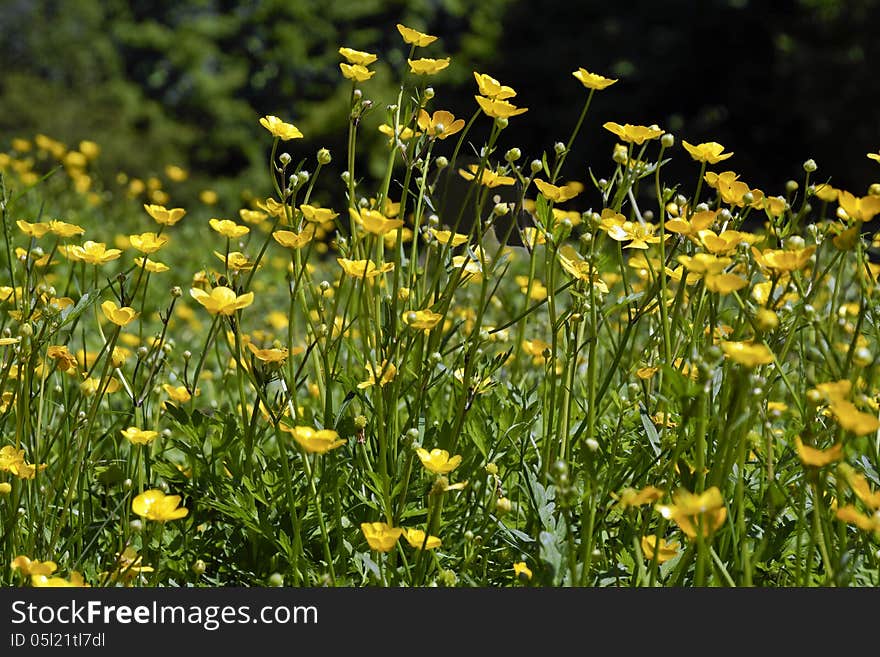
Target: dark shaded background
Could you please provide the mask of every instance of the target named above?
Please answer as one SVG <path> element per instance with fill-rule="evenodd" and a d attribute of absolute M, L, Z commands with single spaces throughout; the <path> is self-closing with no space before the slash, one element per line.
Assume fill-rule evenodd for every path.
<path fill-rule="evenodd" d="M 802 161 L 815 158 L 821 178 L 860 194 L 880 178 L 878 166 L 864 155 L 880 149 L 880 85 L 878 81 L 880 0 L 677 0 L 632 2 L 488 0 L 349 0 L 316 2 L 307 0 L 141 0 L 0 0 L 0 150 L 6 150 L 12 137 L 30 137 L 39 132 L 74 145 L 81 139 L 94 139 L 104 148 L 99 171 L 111 190 L 117 170 L 136 176 L 161 175 L 165 163 L 191 168 L 189 181 L 167 184 L 175 202 L 184 204 L 209 185 L 221 193 L 233 212 L 243 193 L 269 194 L 265 160 L 270 140 L 256 120 L 271 113 L 297 124 L 308 139 L 286 145 L 297 160 L 325 145 L 334 153 L 334 175 L 344 159 L 348 86 L 338 70 L 340 44 L 380 54 L 377 76 L 363 87 L 377 107 L 364 124 L 360 170 L 379 174 L 384 140 L 374 129 L 384 118 L 382 108 L 393 99 L 407 52 L 393 24 L 401 22 L 442 37 L 424 56 L 453 56 L 453 66 L 436 78 L 437 104 L 467 118 L 475 109 L 472 70 L 487 72 L 518 90 L 517 103 L 530 111 L 512 120 L 500 146 L 519 146 L 527 157 L 537 157 L 559 140 L 566 141 L 587 92 L 570 74 L 580 66 L 621 80 L 598 95 L 564 172 L 565 177 L 587 180 L 587 164 L 599 175 L 609 172 L 614 137 L 600 127 L 604 121 L 656 124 L 691 142 L 718 140 L 736 155 L 725 163 L 752 185 L 778 195 L 787 179 L 802 179 Z M 670 163 L 669 178 L 682 181 L 695 179 L 695 165 L 679 148 Z"/>

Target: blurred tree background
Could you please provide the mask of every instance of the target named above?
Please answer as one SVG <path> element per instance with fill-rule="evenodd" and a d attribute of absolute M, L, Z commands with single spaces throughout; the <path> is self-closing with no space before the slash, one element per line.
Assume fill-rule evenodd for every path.
<path fill-rule="evenodd" d="M 609 171 L 614 137 L 599 127 L 605 121 L 656 124 L 693 143 L 715 139 L 736 153 L 727 163 L 750 184 L 777 195 L 788 178 L 802 178 L 801 162 L 811 157 L 819 163 L 818 177 L 861 194 L 880 177 L 865 153 L 880 148 L 879 84 L 880 42 L 875 36 L 880 0 L 635 0 L 628 2 L 544 0 L 332 0 L 0 0 L 0 150 L 8 149 L 12 139 L 41 133 L 75 146 L 81 138 L 97 141 L 102 149 L 99 172 L 112 190 L 118 170 L 136 178 L 161 177 L 168 163 L 185 168 L 190 176 L 166 182 L 174 204 L 186 204 L 210 186 L 234 213 L 244 194 L 269 195 L 266 157 L 270 141 L 257 119 L 271 113 L 298 125 L 307 139 L 287 145 L 296 161 L 325 145 L 334 155 L 335 175 L 344 159 L 349 84 L 339 73 L 339 45 L 379 53 L 378 74 L 363 88 L 376 105 L 361 133 L 366 140 L 360 171 L 375 170 L 386 141 L 375 128 L 387 119 L 383 107 L 394 100 L 407 52 L 394 26 L 397 21 L 441 37 L 424 56 L 453 56 L 452 66 L 431 80 L 438 90 L 436 105 L 466 118 L 475 111 L 473 70 L 489 73 L 518 90 L 517 103 L 530 111 L 514 119 L 501 147 L 519 146 L 527 157 L 537 157 L 570 134 L 586 92 L 570 74 L 580 66 L 621 81 L 596 97 L 586 128 L 568 159 L 565 178 L 587 180 L 586 164 L 600 175 Z M 696 170 L 684 153 L 675 152 L 670 179 L 691 182 Z"/>

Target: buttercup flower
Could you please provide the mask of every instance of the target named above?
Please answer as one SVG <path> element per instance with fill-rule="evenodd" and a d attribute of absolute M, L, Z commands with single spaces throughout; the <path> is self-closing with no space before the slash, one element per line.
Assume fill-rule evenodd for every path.
<path fill-rule="evenodd" d="M 656 551 L 657 563 L 661 564 L 674 558 L 678 554 L 680 547 L 679 542 L 671 542 L 667 543 L 665 539 L 659 538 L 655 535 L 641 537 L 641 544 L 642 550 L 646 560 L 654 560 Z"/>
<path fill-rule="evenodd" d="M 397 23 L 396 27 L 406 43 L 419 47 L 423 47 L 429 45 L 435 41 L 438 38 Z"/>
<path fill-rule="evenodd" d="M 575 182 L 570 182 L 562 186 L 557 186 L 537 178 L 533 181 L 543 196 L 554 203 L 561 203 L 571 199 L 578 195 L 583 189 L 583 184 Z"/>
<path fill-rule="evenodd" d="M 282 363 L 288 358 L 288 350 L 285 348 L 270 348 L 262 349 L 257 347 L 252 343 L 248 341 L 247 346 L 257 360 L 267 363 Z"/>
<path fill-rule="evenodd" d="M 50 232 L 60 237 L 71 237 L 75 235 L 80 235 L 85 233 L 85 229 L 77 225 L 57 220 L 50 220 L 47 225 Z"/>
<path fill-rule="evenodd" d="M 531 580 L 533 576 L 532 572 L 527 566 L 525 562 L 518 562 L 513 564 L 514 575 L 517 579 L 522 580 Z"/>
<path fill-rule="evenodd" d="M 656 139 L 665 134 L 665 131 L 655 126 L 646 127 L 646 126 L 626 124 L 622 125 L 614 122 L 606 122 L 603 127 L 616 135 L 625 142 L 641 145 L 646 141 Z"/>
<path fill-rule="evenodd" d="M 403 528 L 394 527 L 383 522 L 377 522 L 369 523 L 365 522 L 360 525 L 362 531 L 371 549 L 381 552 L 388 552 L 394 548 L 404 530 Z"/>
<path fill-rule="evenodd" d="M 843 446 L 840 442 L 825 450 L 817 449 L 803 444 L 800 436 L 795 436 L 795 442 L 796 450 L 801 461 L 804 465 L 816 467 L 821 467 L 840 460 L 843 458 Z"/>
<path fill-rule="evenodd" d="M 359 64 L 354 64 L 340 63 L 339 66 L 345 78 L 358 82 L 363 82 L 368 80 L 375 75 L 375 71 L 370 70 L 364 66 Z"/>
<path fill-rule="evenodd" d="M 145 232 L 145 233 L 129 236 L 129 242 L 133 248 L 145 254 L 154 253 L 163 247 L 170 239 L 166 236 L 160 236 L 153 232 Z"/>
<path fill-rule="evenodd" d="M 481 96 L 474 96 L 478 104 L 484 113 L 491 118 L 500 118 L 505 119 L 522 114 L 528 111 L 528 108 L 518 108 L 506 100 L 500 99 L 492 99 Z"/>
<path fill-rule="evenodd" d="M 254 296 L 253 291 L 242 295 L 236 295 L 235 291 L 225 286 L 219 286 L 212 289 L 210 293 L 200 289 L 195 288 L 191 288 L 190 295 L 200 304 L 205 307 L 210 314 L 215 315 L 219 314 L 229 316 L 234 315 L 237 310 L 244 308 L 252 304 Z"/>
<path fill-rule="evenodd" d="M 343 269 L 346 274 L 355 278 L 365 278 L 369 280 L 394 269 L 394 263 L 385 263 L 378 268 L 372 260 L 352 260 L 344 258 L 337 258 L 337 261 Z"/>
<path fill-rule="evenodd" d="M 302 213 L 305 220 L 314 223 L 322 224 L 333 221 L 339 214 L 328 208 L 320 208 L 307 204 L 303 204 L 298 207 Z"/>
<path fill-rule="evenodd" d="M 840 426 L 858 436 L 873 434 L 880 428 L 880 421 L 875 414 L 870 414 L 859 411 L 857 407 L 851 402 L 841 399 L 837 399 L 832 401 L 829 407 L 835 419 Z"/>
<path fill-rule="evenodd" d="M 384 386 L 394 380 L 397 373 L 397 367 L 392 363 L 388 363 L 384 360 L 383 363 L 374 369 L 374 365 L 370 362 L 367 362 L 366 366 L 368 377 L 365 381 L 358 383 L 357 388 L 362 389 L 370 387 L 376 384 L 376 377 L 379 376 L 379 386 Z"/>
<path fill-rule="evenodd" d="M 443 315 L 429 310 L 421 310 L 417 311 L 405 311 L 403 314 L 403 321 L 411 328 L 425 330 L 426 332 L 436 327 L 439 322 L 443 317 Z"/>
<path fill-rule="evenodd" d="M 162 225 L 171 226 L 180 221 L 186 213 L 186 209 L 180 208 L 167 209 L 163 206 L 159 205 L 149 205 L 145 204 L 144 207 L 148 214 L 158 223 Z"/>
<path fill-rule="evenodd" d="M 437 474 L 445 474 L 450 472 L 459 466 L 462 460 L 462 456 L 458 455 L 450 457 L 448 451 L 436 448 L 429 452 L 423 448 L 418 448 L 416 452 L 425 469 Z"/>
<path fill-rule="evenodd" d="M 324 454 L 347 443 L 345 439 L 340 438 L 337 432 L 329 429 L 317 430 L 311 427 L 305 426 L 299 426 L 291 427 L 282 423 L 278 426 L 281 430 L 291 434 L 296 442 L 308 453 L 313 453 Z"/>
<path fill-rule="evenodd" d="M 352 220 L 363 228 L 368 232 L 377 235 L 385 235 L 403 226 L 403 220 L 399 219 L 388 219 L 380 212 L 366 208 L 361 208 L 357 210 L 353 208 L 349 208 L 349 212 Z"/>
<path fill-rule="evenodd" d="M 119 258 L 122 253 L 120 249 L 107 249 L 105 244 L 87 240 L 82 246 L 74 245 L 70 246 L 67 251 L 67 257 L 72 260 L 77 261 L 82 261 L 94 265 L 99 265 L 108 263 Z"/>
<path fill-rule="evenodd" d="M 270 132 L 274 137 L 285 141 L 298 138 L 302 138 L 303 134 L 293 125 L 285 122 L 276 116 L 268 115 L 259 120 L 260 124 Z"/>
<path fill-rule="evenodd" d="M 130 443 L 137 445 L 147 445 L 157 438 L 159 434 L 157 431 L 147 430 L 142 430 L 134 426 L 132 426 L 120 432 Z"/>
<path fill-rule="evenodd" d="M 135 258 L 134 261 L 137 266 L 142 268 L 151 273 L 161 273 L 169 271 L 169 267 L 163 263 L 151 260 L 152 259 L 140 257 L 142 258 Z"/>
<path fill-rule="evenodd" d="M 116 303 L 111 300 L 106 300 L 101 305 L 102 311 L 106 318 L 118 326 L 124 327 L 139 316 L 139 313 L 130 307 L 119 307 Z"/>
<path fill-rule="evenodd" d="M 367 66 L 377 60 L 377 55 L 344 47 L 340 47 L 338 50 L 339 54 L 345 58 L 349 64 Z"/>
<path fill-rule="evenodd" d="M 720 345 L 726 356 L 736 362 L 749 368 L 752 368 L 774 362 L 774 355 L 767 347 L 760 343 L 755 343 L 728 341 L 722 341 Z"/>
<path fill-rule="evenodd" d="M 182 518 L 188 515 L 188 509 L 184 507 L 179 507 L 181 500 L 180 495 L 167 495 L 159 489 L 151 489 L 140 494 L 132 500 L 132 512 L 146 519 L 164 523 L 168 521 Z"/>
<path fill-rule="evenodd" d="M 433 75 L 448 67 L 451 58 L 447 58 L 439 59 L 424 58 L 415 60 L 407 59 L 412 74 L 423 75 Z"/>
<path fill-rule="evenodd" d="M 489 75 L 473 72 L 478 88 L 480 95 L 492 100 L 505 100 L 516 96 L 516 92 L 511 87 L 503 85 L 497 80 Z"/>
<path fill-rule="evenodd" d="M 839 190 L 837 202 L 839 202 L 838 216 L 843 219 L 850 219 L 863 222 L 867 222 L 874 218 L 880 211 L 880 196 L 873 196 L 857 197 L 845 190 Z"/>
<path fill-rule="evenodd" d="M 315 233 L 314 225 L 310 225 L 305 227 L 302 231 L 298 233 L 291 231 L 281 230 L 275 231 L 271 234 L 274 240 L 283 247 L 293 249 L 299 249 L 306 245 L 312 240 Z"/>
<path fill-rule="evenodd" d="M 33 560 L 24 555 L 19 555 L 11 561 L 10 566 L 12 570 L 18 570 L 23 576 L 40 575 L 49 576 L 57 570 L 57 564 L 53 561 L 49 560 L 45 561 Z"/>
<path fill-rule="evenodd" d="M 172 401 L 179 403 L 185 403 L 191 400 L 192 396 L 185 386 L 173 386 L 167 383 L 162 385 L 162 388 Z M 197 389 L 195 393 L 199 393 Z"/>
<path fill-rule="evenodd" d="M 571 74 L 584 85 L 584 87 L 593 90 L 603 90 L 617 82 L 617 79 L 610 79 L 600 75 L 592 73 L 581 67 Z"/>
<path fill-rule="evenodd" d="M 685 149 L 695 161 L 711 164 L 715 164 L 719 162 L 727 159 L 733 155 L 733 153 L 724 153 L 724 146 L 716 142 L 707 142 L 693 145 L 683 140 L 682 144 Z"/>
<path fill-rule="evenodd" d="M 480 179 L 480 184 L 484 185 L 490 188 L 501 186 L 513 185 L 515 181 L 513 177 L 502 175 L 500 171 L 496 172 L 484 167 Z M 459 169 L 458 173 L 466 180 L 473 180 L 480 167 L 476 164 L 467 165 L 469 170 Z"/>
<path fill-rule="evenodd" d="M 445 245 L 449 245 L 454 248 L 468 242 L 468 236 L 444 230 L 439 230 L 431 228 L 429 232 L 438 242 Z"/>
<path fill-rule="evenodd" d="M 31 223 L 24 220 L 17 220 L 16 223 L 20 230 L 30 237 L 34 238 L 38 238 L 42 237 L 49 232 L 49 224 L 45 222 L 39 222 Z"/>
<path fill-rule="evenodd" d="M 422 130 L 429 136 L 441 139 L 445 139 L 461 131 L 465 125 L 464 119 L 456 119 L 452 113 L 444 110 L 439 110 L 430 115 L 423 109 L 419 111 L 418 120 L 418 126 Z"/>
<path fill-rule="evenodd" d="M 250 229 L 246 226 L 239 225 L 232 221 L 227 219 L 223 219 L 211 218 L 208 223 L 213 230 L 230 239 L 237 239 L 249 233 Z"/>
<path fill-rule="evenodd" d="M 410 546 L 416 549 L 433 549 L 441 546 L 441 539 L 435 536 L 427 536 L 423 530 L 411 528 L 405 528 L 403 534 Z"/>
<path fill-rule="evenodd" d="M 717 530 L 723 523 L 727 516 L 727 511 L 719 489 L 713 486 L 701 494 L 695 494 L 685 490 L 681 490 L 673 494 L 673 505 L 656 505 L 656 509 L 664 518 L 673 520 L 686 535 L 692 539 L 697 537 L 698 528 L 702 527 L 701 535 L 706 536 Z"/>

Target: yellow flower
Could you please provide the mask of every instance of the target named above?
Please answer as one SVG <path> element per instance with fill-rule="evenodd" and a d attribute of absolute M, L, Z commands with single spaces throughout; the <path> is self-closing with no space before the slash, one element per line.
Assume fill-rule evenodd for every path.
<path fill-rule="evenodd" d="M 680 218 L 672 219 L 666 221 L 665 226 L 666 230 L 672 232 L 691 237 L 697 236 L 699 232 L 707 229 L 713 224 L 719 211 L 711 210 L 705 210 L 693 214 L 689 220 Z"/>
<path fill-rule="evenodd" d="M 56 366 L 59 371 L 67 371 L 71 369 L 75 369 L 77 365 L 77 361 L 66 345 L 53 345 L 48 347 L 47 353 L 47 357 L 56 361 Z"/>
<path fill-rule="evenodd" d="M 868 153 L 866 154 L 868 158 L 878 162 L 879 164 L 880 162 L 880 152 L 876 153 Z"/>
<path fill-rule="evenodd" d="M 119 307 L 116 303 L 111 300 L 107 300 L 101 304 L 101 308 L 106 318 L 115 324 L 121 327 L 125 326 L 138 317 L 139 313 L 130 307 Z"/>
<path fill-rule="evenodd" d="M 375 75 L 375 71 L 370 70 L 364 66 L 359 64 L 354 64 L 340 63 L 339 66 L 344 77 L 357 82 L 363 82 L 370 79 Z"/>
<path fill-rule="evenodd" d="M 89 264 L 98 265 L 105 264 L 119 258 L 122 252 L 118 249 L 107 249 L 105 244 L 87 240 L 82 246 L 74 245 L 70 246 L 67 251 L 67 257 L 74 261 L 82 261 Z"/>
<path fill-rule="evenodd" d="M 814 188 L 814 194 L 821 200 L 825 202 L 834 202 L 838 200 L 839 190 L 826 183 L 816 184 Z"/>
<path fill-rule="evenodd" d="M 338 50 L 339 54 L 343 56 L 347 60 L 349 64 L 354 64 L 363 66 L 367 66 L 377 60 L 377 55 L 344 47 L 340 47 Z"/>
<path fill-rule="evenodd" d="M 434 42 L 437 38 L 436 36 L 432 36 L 408 27 L 398 23 L 396 27 L 406 43 L 419 47 L 424 47 Z"/>
<path fill-rule="evenodd" d="M 710 291 L 725 294 L 741 289 L 749 284 L 746 280 L 732 273 L 724 273 L 724 268 L 733 262 L 731 258 L 718 257 L 710 254 L 702 253 L 697 253 L 693 256 L 680 255 L 677 259 L 687 269 L 702 276 L 706 286 Z"/>
<path fill-rule="evenodd" d="M 393 145 L 395 142 L 395 137 L 401 141 L 406 141 L 413 137 L 415 133 L 408 127 L 398 126 L 396 134 L 394 129 L 391 125 L 382 123 L 377 130 L 389 138 L 389 145 Z"/>
<path fill-rule="evenodd" d="M 636 507 L 658 501 L 662 498 L 664 491 L 654 486 L 650 485 L 640 490 L 636 490 L 632 488 L 626 488 L 621 491 L 618 504 L 621 508 Z"/>
<path fill-rule="evenodd" d="M 838 216 L 843 219 L 851 219 L 863 222 L 871 221 L 880 211 L 880 196 L 873 196 L 857 197 L 845 190 L 840 190 L 837 199 L 839 205 Z"/>
<path fill-rule="evenodd" d="M 511 87 L 503 85 L 497 80 L 489 75 L 473 72 L 474 77 L 478 86 L 479 93 L 483 96 L 493 100 L 504 100 L 516 96 L 516 92 Z"/>
<path fill-rule="evenodd" d="M 23 576 L 42 575 L 46 576 L 50 575 L 57 570 L 57 564 L 53 561 L 48 561 L 42 562 L 38 560 L 32 560 L 24 555 L 19 555 L 11 561 L 10 566 L 12 570 L 19 570 Z"/>
<path fill-rule="evenodd" d="M 140 445 L 147 445 L 157 438 L 159 434 L 157 431 L 147 430 L 142 430 L 136 427 L 132 426 L 120 432 L 126 439 L 133 444 Z"/>
<path fill-rule="evenodd" d="M 817 449 L 803 444 L 800 436 L 795 436 L 795 445 L 798 456 L 803 464 L 807 466 L 821 467 L 840 460 L 843 458 L 843 444 L 837 443 L 830 448 L 826 450 Z"/>
<path fill-rule="evenodd" d="M 336 258 L 338 262 L 346 274 L 355 278 L 361 278 L 372 279 L 382 274 L 394 269 L 394 263 L 385 263 L 378 267 L 372 260 L 352 260 L 344 258 Z"/>
<path fill-rule="evenodd" d="M 171 226 L 180 221 L 186 213 L 186 209 L 180 208 L 167 209 L 163 206 L 159 205 L 152 205 L 144 204 L 144 207 L 148 214 L 158 223 L 162 225 Z"/>
<path fill-rule="evenodd" d="M 873 434 L 877 432 L 880 427 L 880 422 L 875 415 L 859 411 L 857 407 L 851 402 L 841 399 L 836 399 L 831 402 L 829 407 L 839 425 L 846 430 L 858 436 Z"/>
<path fill-rule="evenodd" d="M 394 527 L 383 522 L 365 523 L 360 525 L 362 531 L 371 549 L 381 552 L 388 552 L 394 548 L 405 529 Z"/>
<path fill-rule="evenodd" d="M 47 466 L 44 464 L 37 465 L 28 463 L 25 458 L 25 453 L 23 449 L 15 449 L 11 444 L 0 448 L 0 471 L 8 472 L 21 479 L 34 479 L 36 472 L 44 470 Z"/>
<path fill-rule="evenodd" d="M 528 108 L 518 108 L 506 100 L 500 99 L 492 99 L 477 95 L 475 98 L 482 111 L 488 116 L 492 118 L 500 118 L 505 119 L 522 114 L 528 111 Z"/>
<path fill-rule="evenodd" d="M 258 360 L 268 363 L 282 363 L 288 358 L 288 350 L 285 348 L 277 348 L 261 349 L 257 347 L 252 343 L 248 341 L 247 346 L 248 348 Z"/>
<path fill-rule="evenodd" d="M 343 445 L 348 441 L 341 439 L 336 431 L 328 429 L 318 430 L 305 426 L 299 426 L 291 427 L 282 423 L 278 426 L 281 430 L 291 434 L 296 442 L 308 453 L 314 453 L 323 454 L 328 452 Z"/>
<path fill-rule="evenodd" d="M 433 75 L 448 67 L 451 58 L 447 58 L 441 59 L 423 58 L 415 60 L 407 59 L 412 74 L 423 75 Z"/>
<path fill-rule="evenodd" d="M 429 310 L 421 310 L 417 311 L 405 311 L 403 314 L 403 321 L 411 328 L 424 330 L 427 332 L 435 328 L 443 317 L 442 314 L 433 312 Z"/>
<path fill-rule="evenodd" d="M 528 568 L 525 562 L 518 562 L 513 564 L 514 576 L 518 579 L 523 581 L 532 579 L 533 575 L 532 571 Z"/>
<path fill-rule="evenodd" d="M 20 230 L 30 237 L 37 238 L 43 237 L 50 229 L 48 223 L 44 222 L 29 223 L 29 222 L 22 220 L 18 220 L 16 223 Z"/>
<path fill-rule="evenodd" d="M 295 249 L 299 249 L 311 242 L 314 235 L 315 231 L 313 226 L 308 226 L 298 233 L 292 231 L 280 230 L 273 232 L 272 236 L 278 244 L 286 248 Z"/>
<path fill-rule="evenodd" d="M 417 448 L 417 454 L 424 467 L 431 472 L 438 474 L 446 474 L 458 467 L 462 460 L 462 456 L 458 455 L 450 457 L 448 451 L 436 448 L 429 452 L 423 448 Z"/>
<path fill-rule="evenodd" d="M 322 224 L 330 222 L 339 215 L 330 208 L 321 208 L 306 204 L 301 204 L 299 208 L 303 215 L 306 221 Z"/>
<path fill-rule="evenodd" d="M 674 558 L 678 553 L 680 546 L 678 542 L 667 543 L 665 539 L 659 538 L 655 535 L 641 537 L 641 545 L 644 555 L 647 560 L 654 560 L 655 550 L 657 554 L 657 563 L 661 564 Z"/>
<path fill-rule="evenodd" d="M 268 115 L 259 120 L 260 124 L 271 133 L 274 137 L 285 141 L 298 138 L 302 138 L 303 134 L 294 125 L 284 122 L 278 116 Z"/>
<path fill-rule="evenodd" d="M 260 224 L 268 217 L 267 213 L 258 210 L 244 209 L 245 208 L 239 210 L 239 216 L 245 223 L 254 224 Z"/>
<path fill-rule="evenodd" d="M 603 127 L 616 135 L 625 142 L 640 145 L 646 141 L 656 139 L 663 135 L 665 131 L 656 126 L 645 127 L 647 126 L 626 124 L 622 125 L 614 122 L 606 122 Z"/>
<path fill-rule="evenodd" d="M 452 113 L 445 110 L 439 110 L 430 115 L 424 109 L 420 109 L 418 119 L 418 126 L 429 136 L 445 139 L 461 131 L 465 125 L 464 119 L 456 119 Z"/>
<path fill-rule="evenodd" d="M 239 225 L 232 221 L 227 219 L 210 218 L 209 225 L 213 230 L 230 239 L 236 239 L 242 237 L 250 232 L 250 227 Z"/>
<path fill-rule="evenodd" d="M 617 79 L 610 79 L 598 74 L 592 73 L 581 67 L 578 70 L 573 72 L 572 75 L 583 84 L 584 87 L 593 90 L 603 90 L 617 82 Z"/>
<path fill-rule="evenodd" d="M 707 229 L 698 231 L 698 236 L 700 241 L 707 250 L 716 255 L 726 255 L 732 253 L 740 243 L 747 241 L 747 234 L 733 230 L 726 230 L 719 234 Z"/>
<path fill-rule="evenodd" d="M 756 343 L 728 341 L 723 341 L 719 344 L 727 357 L 736 362 L 747 367 L 752 368 L 774 362 L 774 355 L 766 346 L 760 343 Z"/>
<path fill-rule="evenodd" d="M 353 208 L 349 208 L 349 212 L 352 220 L 363 228 L 368 232 L 373 234 L 383 236 L 402 227 L 404 222 L 400 219 L 388 219 L 380 212 L 366 208 L 361 208 L 357 210 Z"/>
<path fill-rule="evenodd" d="M 226 254 L 214 251 L 214 255 L 220 260 L 224 262 L 225 266 L 234 271 L 249 271 L 253 269 L 256 263 L 252 261 L 244 254 L 237 251 L 233 251 Z"/>
<path fill-rule="evenodd" d="M 69 579 L 65 579 L 61 577 L 48 577 L 44 575 L 31 575 L 31 585 L 34 587 L 86 587 L 90 586 L 84 580 L 80 572 L 73 571 L 69 574 Z"/>
<path fill-rule="evenodd" d="M 412 548 L 419 549 L 433 549 L 441 546 L 441 539 L 435 536 L 427 536 L 423 530 L 411 528 L 404 528 L 404 536 Z"/>
<path fill-rule="evenodd" d="M 864 531 L 871 531 L 880 536 L 880 514 L 875 513 L 871 516 L 867 516 L 863 514 L 851 505 L 847 505 L 839 508 L 836 512 L 836 517 L 841 520 L 849 524 L 853 524 Z"/>
<path fill-rule="evenodd" d="M 178 507 L 182 498 L 178 495 L 166 495 L 163 491 L 156 489 L 151 489 L 140 494 L 132 500 L 132 512 L 148 520 L 163 522 L 182 518 L 188 515 L 188 509 L 184 507 Z"/>
<path fill-rule="evenodd" d="M 129 236 L 129 241 L 132 247 L 145 254 L 154 253 L 163 247 L 170 239 L 166 236 L 160 236 L 153 232 L 145 232 L 145 233 Z"/>
<path fill-rule="evenodd" d="M 151 273 L 161 273 L 169 271 L 169 267 L 163 263 L 152 260 L 148 258 L 135 258 L 134 262 L 140 267 Z"/>
<path fill-rule="evenodd" d="M 534 182 L 543 196 L 554 203 L 561 203 L 575 197 L 582 191 L 583 187 L 582 183 L 570 182 L 565 185 L 560 187 L 536 178 Z"/>
<path fill-rule="evenodd" d="M 244 308 L 252 304 L 254 296 L 253 291 L 242 295 L 236 295 L 235 291 L 225 286 L 219 286 L 212 289 L 210 293 L 200 289 L 195 288 L 191 288 L 190 295 L 212 315 L 220 314 L 229 316 L 234 315 L 237 310 Z"/>
<path fill-rule="evenodd" d="M 162 385 L 163 389 L 172 401 L 179 403 L 185 403 L 190 401 L 192 397 L 186 386 L 173 386 L 167 383 Z M 195 391 L 198 395 L 198 390 Z"/>
<path fill-rule="evenodd" d="M 724 153 L 724 146 L 719 143 L 713 141 L 693 145 L 683 140 L 682 145 L 695 161 L 711 164 L 715 164 L 719 162 L 727 159 L 733 155 L 733 153 Z"/>
<path fill-rule="evenodd" d="M 438 242 L 445 245 L 449 245 L 453 248 L 464 244 L 468 241 L 468 236 L 444 230 L 439 230 L 432 228 L 428 231 Z"/>
<path fill-rule="evenodd" d="M 660 235 L 653 235 L 657 228 L 656 224 L 626 221 L 619 222 L 620 215 L 614 215 L 613 210 L 607 209 L 602 212 L 602 219 L 600 227 L 610 237 L 616 241 L 623 242 L 630 242 L 623 247 L 645 250 L 649 248 L 649 244 L 660 243 Z"/>
<path fill-rule="evenodd" d="M 48 225 L 49 231 L 58 236 L 67 238 L 76 235 L 80 235 L 85 233 L 84 229 L 78 225 L 65 222 L 58 220 L 49 220 Z"/>
<path fill-rule="evenodd" d="M 656 509 L 664 518 L 673 520 L 691 540 L 697 537 L 698 528 L 702 527 L 702 535 L 707 536 L 717 530 L 723 523 L 727 515 L 727 511 L 719 489 L 715 485 L 701 494 L 695 494 L 682 489 L 673 495 L 673 505 L 656 505 Z"/>
<path fill-rule="evenodd" d="M 375 385 L 377 376 L 379 376 L 379 386 L 384 386 L 395 378 L 397 371 L 396 366 L 392 363 L 388 363 L 384 361 L 376 368 L 372 363 L 368 362 L 366 366 L 368 377 L 365 381 L 358 383 L 357 388 L 364 389 Z"/>
<path fill-rule="evenodd" d="M 484 185 L 490 188 L 512 185 L 516 182 L 513 177 L 502 175 L 501 171 L 495 172 L 485 167 L 481 174 L 480 184 Z M 460 168 L 458 172 L 465 180 L 474 180 L 479 167 L 476 163 L 468 166 L 469 171 Z"/>
<path fill-rule="evenodd" d="M 762 252 L 755 247 L 752 247 L 751 251 L 757 263 L 766 270 L 777 272 L 788 272 L 803 269 L 809 262 L 812 255 L 816 251 L 816 246 L 812 245 L 801 249 L 791 250 L 775 250 L 769 249 Z"/>
<path fill-rule="evenodd" d="M 558 250 L 557 256 L 561 265 L 565 271 L 575 278 L 593 284 L 600 293 L 608 294 L 608 287 L 599 276 L 597 271 L 585 260 L 581 257 L 573 246 L 567 244 Z"/>

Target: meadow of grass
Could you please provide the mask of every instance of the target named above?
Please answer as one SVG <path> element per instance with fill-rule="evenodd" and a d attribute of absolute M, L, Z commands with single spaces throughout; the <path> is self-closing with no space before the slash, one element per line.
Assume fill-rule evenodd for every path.
<path fill-rule="evenodd" d="M 130 180 L 120 171 L 116 187 L 99 185 L 100 145 L 86 141 L 72 148 L 45 135 L 22 136 L 0 155 L 0 305 L 0 582 L 8 586 L 872 586 L 880 584 L 878 310 L 880 303 L 870 221 L 880 212 L 880 183 L 864 194 L 837 188 L 811 159 L 779 195 L 750 187 L 726 162 L 733 155 L 717 142 L 690 144 L 655 126 L 589 122 L 589 106 L 596 93 L 613 94 L 615 80 L 578 68 L 551 83 L 583 85 L 585 101 L 568 138 L 531 161 L 514 146 L 517 116 L 527 110 L 514 90 L 477 71 L 474 115 L 458 119 L 446 110 L 430 79 L 451 62 L 432 50 L 430 35 L 397 26 L 410 55 L 397 98 L 386 105 L 369 99 L 372 54 L 341 47 L 341 74 L 351 91 L 348 151 L 339 155 L 302 146 L 309 141 L 286 117 L 255 117 L 266 129 L 268 195 L 222 209 L 207 189 L 198 207 L 176 207 L 172 187 L 189 174 L 176 166 L 149 180 Z M 374 182 L 355 170 L 360 120 L 368 112 L 384 112 L 388 173 Z M 619 145 L 589 162 L 566 162 L 572 143 L 601 128 L 617 135 Z M 663 179 L 670 157 L 693 161 L 692 180 Z M 447 203 L 449 176 L 469 184 L 463 203 Z M 342 180 L 322 178 L 322 168 L 338 157 L 347 158 Z M 477 121 L 492 125 L 487 142 L 475 145 L 467 138 Z M 321 206 L 324 190 L 345 202 Z M 507 247 L 514 230 L 525 247 Z"/>

